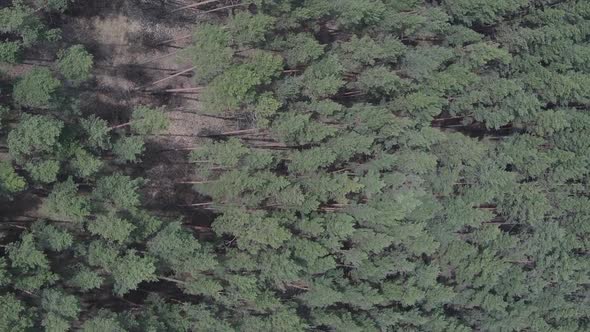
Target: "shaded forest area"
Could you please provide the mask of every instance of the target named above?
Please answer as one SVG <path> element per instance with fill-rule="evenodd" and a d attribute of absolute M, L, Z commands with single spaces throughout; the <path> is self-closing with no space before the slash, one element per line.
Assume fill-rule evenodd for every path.
<path fill-rule="evenodd" d="M 0 0 L 0 331 L 440 331 L 590 331 L 590 1 L 582 0 L 36 0 Z"/>

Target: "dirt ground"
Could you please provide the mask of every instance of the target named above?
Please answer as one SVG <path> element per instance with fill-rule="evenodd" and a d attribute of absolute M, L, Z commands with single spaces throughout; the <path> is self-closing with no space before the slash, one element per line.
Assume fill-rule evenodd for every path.
<path fill-rule="evenodd" d="M 231 128 L 231 124 L 221 119 L 198 115 L 200 107 L 197 94 L 159 93 L 163 90 L 196 87 L 189 73 L 155 85 L 151 83 L 192 66 L 180 61 L 176 55 L 163 57 L 168 54 L 176 52 L 190 43 L 190 38 L 159 46 L 164 41 L 189 35 L 200 17 L 198 11 L 184 11 L 178 15 L 169 13 L 175 8 L 192 2 L 176 3 L 132 0 L 111 2 L 108 6 L 98 6 L 99 15 L 78 15 L 64 26 L 64 36 L 73 42 L 85 44 L 96 57 L 96 91 L 90 94 L 88 108 L 102 107 L 91 111 L 96 113 L 111 112 L 110 118 L 120 117 L 124 120 L 132 107 L 141 104 L 161 107 L 171 121 L 167 131 L 149 139 L 144 157 L 136 173 L 150 180 L 144 191 L 147 206 L 159 211 L 182 212 L 189 223 L 206 224 L 202 212 L 184 208 L 178 206 L 200 202 L 204 200 L 189 186 L 178 182 L 199 177 L 187 163 L 188 149 L 196 147 L 202 139 L 195 136 L 204 131 L 222 131 Z"/>
<path fill-rule="evenodd" d="M 190 42 L 190 38 L 162 45 L 162 41 L 189 35 L 197 22 L 204 17 L 198 10 L 185 10 L 178 13 L 171 13 L 173 9 L 195 2 L 187 0 L 87 0 L 76 2 L 66 15 L 56 17 L 53 23 L 62 28 L 63 45 L 82 44 L 93 54 L 95 61 L 94 79 L 84 87 L 81 109 L 84 114 L 95 113 L 113 121 L 113 125 L 126 121 L 133 107 L 137 105 L 148 105 L 162 108 L 170 120 L 170 126 L 166 132 L 148 139 L 146 152 L 141 163 L 131 166 L 128 172 L 145 178 L 149 181 L 144 193 L 147 207 L 161 212 L 173 214 L 183 212 L 188 223 L 205 224 L 203 212 L 179 207 L 183 205 L 201 202 L 202 198 L 188 185 L 180 185 L 176 182 L 198 177 L 187 162 L 188 149 L 198 146 L 203 139 L 195 136 L 203 132 L 220 131 L 236 129 L 234 124 L 221 119 L 197 114 L 200 108 L 198 94 L 165 93 L 161 90 L 196 87 L 189 73 L 155 85 L 151 83 L 190 67 L 189 63 L 182 63 L 177 56 L 161 57 L 184 48 Z M 16 77 L 38 65 L 50 65 L 55 59 L 37 50 L 31 50 L 26 56 L 25 64 L 5 69 L 6 75 Z"/>

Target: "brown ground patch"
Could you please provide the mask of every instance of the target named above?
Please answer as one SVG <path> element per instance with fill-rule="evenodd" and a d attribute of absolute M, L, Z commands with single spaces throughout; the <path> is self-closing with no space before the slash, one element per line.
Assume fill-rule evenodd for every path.
<path fill-rule="evenodd" d="M 180 186 L 175 183 L 196 176 L 187 161 L 188 151 L 182 149 L 198 146 L 202 139 L 196 136 L 202 131 L 222 131 L 235 129 L 233 124 L 220 119 L 197 114 L 199 107 L 198 94 L 158 94 L 142 91 L 142 87 L 191 65 L 179 62 L 176 55 L 145 63 L 147 60 L 170 53 L 180 48 L 191 40 L 185 40 L 171 47 L 158 45 L 160 41 L 171 39 L 189 34 L 198 18 L 197 11 L 186 11 L 176 14 L 170 14 L 171 10 L 192 2 L 182 1 L 113 0 L 109 1 L 78 1 L 68 14 L 61 17 L 59 25 L 63 32 L 63 45 L 83 44 L 95 57 L 94 80 L 84 86 L 81 109 L 84 114 L 96 114 L 116 124 L 126 121 L 132 108 L 137 105 L 148 105 L 162 107 L 170 119 L 170 126 L 166 132 L 148 139 L 147 148 L 142 163 L 128 166 L 129 173 L 147 178 L 149 182 L 144 192 L 148 207 L 175 213 L 178 205 L 193 203 L 204 200 L 188 186 Z M 10 77 L 20 76 L 34 65 L 52 65 L 52 55 L 44 55 L 32 50 L 27 56 L 31 58 L 26 64 L 11 67 L 7 72 Z M 189 74 L 149 87 L 154 91 L 195 86 Z M 201 211 L 183 212 L 190 223 L 205 224 Z M 162 150 L 180 149 L 176 151 L 162 151 Z"/>

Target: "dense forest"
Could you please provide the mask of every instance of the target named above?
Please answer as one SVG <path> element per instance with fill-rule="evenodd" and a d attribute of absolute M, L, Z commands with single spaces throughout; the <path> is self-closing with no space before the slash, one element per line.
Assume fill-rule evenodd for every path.
<path fill-rule="evenodd" d="M 0 331 L 166 332 L 171 331 L 359 331 L 490 331 L 563 332 L 590 331 L 590 0 L 1 0 L 0 15 Z"/>

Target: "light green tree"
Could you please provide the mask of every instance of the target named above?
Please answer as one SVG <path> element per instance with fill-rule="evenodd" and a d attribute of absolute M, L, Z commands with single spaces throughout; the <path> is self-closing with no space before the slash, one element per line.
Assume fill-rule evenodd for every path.
<path fill-rule="evenodd" d="M 58 53 L 58 60 L 57 65 L 60 72 L 64 77 L 74 85 L 78 85 L 87 80 L 91 77 L 91 72 L 93 65 L 93 56 L 85 50 L 84 46 L 80 45 L 75 45 L 59 52 Z"/>
<path fill-rule="evenodd" d="M 61 82 L 55 78 L 50 70 L 46 68 L 35 68 L 23 75 L 16 83 L 13 90 L 13 98 L 16 104 L 26 107 L 39 108 L 46 108 L 50 107 L 56 96 L 58 90 L 61 86 Z"/>

